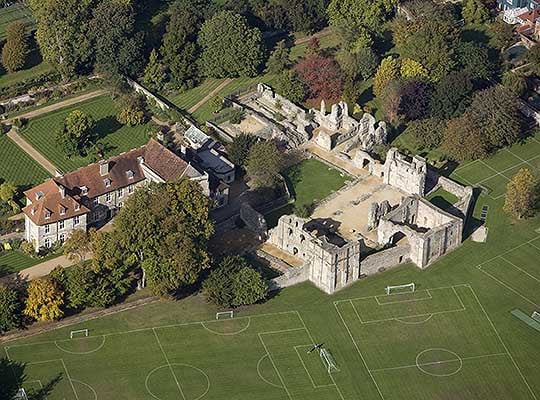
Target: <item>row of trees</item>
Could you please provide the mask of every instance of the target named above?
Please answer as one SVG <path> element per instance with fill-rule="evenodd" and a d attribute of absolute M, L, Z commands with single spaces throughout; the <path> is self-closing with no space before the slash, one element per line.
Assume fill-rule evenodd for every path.
<path fill-rule="evenodd" d="M 115 220 L 115 230 L 111 232 L 77 230 L 72 233 L 64 245 L 64 253 L 77 264 L 67 269 L 58 266 L 47 278 L 33 280 L 25 287 L 19 290 L 0 286 L 0 334 L 34 320 L 41 321 L 59 319 L 66 313 L 73 313 L 88 307 L 107 307 L 120 301 L 136 287 L 148 285 L 154 294 L 161 297 L 169 297 L 181 293 L 192 292 L 200 283 L 203 271 L 211 268 L 211 258 L 207 248 L 208 241 L 213 232 L 213 225 L 208 216 L 208 200 L 197 183 L 187 180 L 173 183 L 153 184 L 146 188 L 137 190 L 127 201 Z M 203 284 L 203 292 L 208 300 L 222 306 L 237 306 L 251 304 L 264 299 L 268 288 L 265 279 L 242 257 L 228 257 L 214 267 Z M 86 255 L 92 253 L 92 261 L 86 261 Z"/>
<path fill-rule="evenodd" d="M 26 31 L 26 27 L 24 23 L 20 21 L 18 21 L 9 25 L 5 30 L 6 38 L 2 51 L 2 63 L 7 72 L 10 73 L 20 70 L 25 66 L 29 50 L 28 37 Z"/>

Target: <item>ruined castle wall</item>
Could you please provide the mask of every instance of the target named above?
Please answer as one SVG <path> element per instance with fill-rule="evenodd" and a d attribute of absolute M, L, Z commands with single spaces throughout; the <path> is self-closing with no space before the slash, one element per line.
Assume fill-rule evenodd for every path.
<path fill-rule="evenodd" d="M 432 230 L 425 234 L 422 239 L 423 243 L 423 251 L 421 263 L 416 264 L 422 268 L 424 268 L 430 265 L 440 257 L 459 246 L 462 240 L 462 221 L 456 221 L 454 222 L 448 223 L 437 229 Z"/>
<path fill-rule="evenodd" d="M 422 227 L 429 228 L 433 228 L 453 221 L 455 218 L 449 215 L 430 203 L 426 202 L 417 202 L 417 208 L 418 208 L 416 220 L 416 224 Z"/>
<path fill-rule="evenodd" d="M 400 154 L 396 148 L 392 148 L 388 152 L 384 166 L 383 179 L 384 183 L 388 184 L 402 190 L 407 193 L 412 194 L 416 194 L 423 196 L 425 192 L 425 186 L 427 174 L 427 164 L 425 160 L 419 157 L 415 157 L 410 161 Z"/>
<path fill-rule="evenodd" d="M 396 267 L 402 264 L 410 261 L 410 252 L 411 250 L 409 245 L 405 245 L 403 246 L 398 246 L 380 251 L 370 255 L 361 261 L 360 272 L 361 274 L 372 275 L 379 272 Z"/>

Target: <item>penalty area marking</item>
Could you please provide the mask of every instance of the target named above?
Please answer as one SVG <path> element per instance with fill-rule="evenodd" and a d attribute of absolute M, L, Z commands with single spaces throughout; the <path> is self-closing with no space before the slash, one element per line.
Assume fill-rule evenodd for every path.
<path fill-rule="evenodd" d="M 58 341 L 54 341 L 55 346 L 60 350 L 66 353 L 76 355 L 84 355 L 93 353 L 99 351 L 105 344 L 106 340 L 105 336 L 100 336 L 102 337 L 102 341 L 99 346 L 95 349 L 83 352 L 80 352 L 67 350 L 61 347 L 58 343 Z M 87 337 L 79 339 L 69 339 L 70 341 L 77 340 L 84 340 L 89 338 Z M 93 338 L 97 337 L 98 336 L 94 336 Z M 61 341 L 64 342 L 66 341 Z"/>
<path fill-rule="evenodd" d="M 427 314 L 423 320 L 415 321 L 405 321 L 405 319 L 410 318 L 416 318 L 414 317 L 409 317 L 395 318 L 396 321 L 405 324 L 414 325 L 418 324 L 422 324 L 430 320 L 433 316 L 433 314 Z"/>
<path fill-rule="evenodd" d="M 242 328 L 234 332 L 225 333 L 221 332 L 218 332 L 206 326 L 211 323 L 217 324 L 219 322 L 200 322 L 200 323 L 203 328 L 211 333 L 218 335 L 225 336 L 231 336 L 239 334 L 247 330 L 250 326 L 251 322 L 251 318 L 250 317 L 246 317 L 243 319 L 247 319 L 247 325 Z M 220 323 L 224 323 L 228 321 L 237 321 L 233 319 L 230 320 L 220 320 L 219 324 Z"/>
<path fill-rule="evenodd" d="M 173 366 L 177 366 L 190 368 L 198 372 L 205 377 L 206 381 L 206 388 L 204 392 L 196 398 L 192 399 L 186 399 L 182 390 L 182 398 L 186 400 L 199 400 L 203 398 L 207 394 L 211 387 L 210 380 L 207 374 L 201 369 L 190 364 L 180 363 L 168 363 L 155 368 L 147 374 L 145 381 L 145 386 L 147 391 L 151 396 L 157 400 L 163 400 L 158 396 L 151 391 L 149 387 L 149 380 L 152 374 L 161 369 L 165 368 L 172 369 Z"/>
<path fill-rule="evenodd" d="M 259 360 L 257 364 L 257 372 L 260 378 L 267 384 L 280 389 L 284 389 L 284 387 L 282 386 L 269 381 L 263 376 L 260 370 L 260 366 L 263 360 L 270 357 L 269 356 L 268 354 L 264 354 Z"/>
<path fill-rule="evenodd" d="M 90 389 L 94 396 L 94 400 L 98 400 L 98 396 L 97 393 L 92 386 L 86 383 L 79 380 L 73 379 L 71 379 L 72 382 L 85 386 L 89 389 Z"/>

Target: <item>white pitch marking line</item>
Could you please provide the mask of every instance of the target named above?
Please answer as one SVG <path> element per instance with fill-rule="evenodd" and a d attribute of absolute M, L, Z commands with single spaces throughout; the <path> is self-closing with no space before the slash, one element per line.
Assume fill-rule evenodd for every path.
<path fill-rule="evenodd" d="M 292 400 L 292 396 L 287 388 L 285 383 L 268 349 L 261 335 L 261 333 L 258 333 L 259 340 L 260 340 L 277 374 L 280 380 L 282 385 L 290 400 Z"/>
<path fill-rule="evenodd" d="M 380 397 L 384 400 L 385 399 L 380 389 L 363 356 L 356 341 L 353 336 L 350 329 L 342 315 L 339 309 L 338 305 L 335 301 L 334 306 L 335 308 L 353 343 L 361 359 L 365 369 L 366 369 L 370 376 L 370 377 L 374 384 Z"/>
<path fill-rule="evenodd" d="M 169 367 L 171 374 L 172 374 L 180 393 L 183 399 L 186 400 L 186 398 L 184 394 L 180 384 L 172 367 L 172 366 L 169 361 L 168 357 L 165 352 L 160 340 L 155 330 L 153 330 L 154 335 L 163 354 L 167 364 Z"/>
<path fill-rule="evenodd" d="M 528 383 L 515 360 L 509 351 L 507 347 L 495 326 L 489 317 L 487 313 L 479 299 L 475 291 L 471 285 L 470 289 L 475 297 L 478 304 L 489 322 L 497 336 L 500 342 L 504 348 L 521 377 L 534 399 L 538 400 L 534 392 Z"/>
<path fill-rule="evenodd" d="M 479 270 L 483 273 L 489 276 L 489 277 L 519 296 L 520 297 L 529 303 L 536 307 L 540 307 L 540 306 L 535 303 L 535 302 L 531 300 L 509 285 L 486 270 L 484 270 L 483 266 L 480 265 L 476 267 Z M 501 256 L 500 258 L 504 260 Z"/>
<path fill-rule="evenodd" d="M 402 303 L 419 301 L 432 299 L 431 293 L 427 289 L 423 289 L 415 292 L 410 292 L 414 295 L 419 292 L 426 292 L 428 295 L 428 297 L 422 297 L 405 300 L 399 300 L 388 302 L 381 302 L 379 301 L 379 297 L 384 298 L 388 296 L 396 295 L 411 294 L 409 293 L 398 293 L 387 295 L 374 296 L 378 304 L 378 305 L 382 306 L 390 304 L 397 304 Z"/>
<path fill-rule="evenodd" d="M 233 336 L 241 333 L 245 331 L 249 328 L 251 323 L 251 319 L 247 316 L 247 325 L 237 331 L 228 333 L 224 333 L 215 331 L 212 329 L 205 326 L 210 324 L 209 323 L 201 322 L 201 324 L 203 328 L 211 333 L 218 335 L 225 336 Z M 234 319 L 232 320 L 223 320 L 226 321 L 233 321 Z"/>
<path fill-rule="evenodd" d="M 60 359 L 66 373 L 66 375 L 74 393 L 77 400 L 79 400 L 79 398 L 72 381 L 71 377 L 63 359 Z"/>
<path fill-rule="evenodd" d="M 263 377 L 262 373 L 261 375 L 260 366 L 261 362 L 266 358 L 269 357 L 268 354 L 264 354 L 259 360 L 257 364 L 257 372 L 260 378 L 266 383 L 270 385 L 280 389 L 284 389 L 284 387 L 282 386 L 280 386 L 270 381 Z"/>
<path fill-rule="evenodd" d="M 386 371 L 404 369 L 416 367 L 421 366 L 428 366 L 442 364 L 449 363 L 461 360 L 471 360 L 485 358 L 490 357 L 505 356 L 509 355 L 506 353 L 493 353 L 484 355 L 468 357 L 463 357 L 446 360 L 415 364 L 400 366 L 384 368 L 372 369 L 371 372 L 382 372 Z"/>
<path fill-rule="evenodd" d="M 500 257 L 505 261 L 510 264 L 517 269 L 530 277 L 536 281 L 540 283 L 540 279 L 539 279 L 516 265 L 512 262 L 503 256 Z"/>

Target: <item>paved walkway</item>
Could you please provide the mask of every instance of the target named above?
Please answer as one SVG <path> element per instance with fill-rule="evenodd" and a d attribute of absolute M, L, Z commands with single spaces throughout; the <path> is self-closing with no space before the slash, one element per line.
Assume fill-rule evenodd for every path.
<path fill-rule="evenodd" d="M 23 118 L 27 119 L 34 118 L 41 115 L 46 114 L 59 109 L 98 97 L 107 93 L 109 93 L 105 90 L 100 89 L 75 97 L 47 106 L 17 116 L 3 121 L 5 123 L 9 123 L 18 118 Z"/>
<path fill-rule="evenodd" d="M 11 274 L 0 278 L 0 282 L 11 282 L 19 280 L 23 281 L 27 281 L 39 278 L 48 275 L 55 267 L 60 266 L 65 268 L 70 266 L 74 264 L 74 262 L 66 258 L 66 256 L 63 255 L 36 265 L 32 267 L 22 270 L 17 273 Z"/>
<path fill-rule="evenodd" d="M 13 129 L 11 129 L 7 134 L 8 137 L 20 147 L 24 151 L 46 170 L 54 177 L 59 169 L 56 167 L 39 152 L 34 148 Z"/>
<path fill-rule="evenodd" d="M 217 87 L 209 93 L 202 99 L 188 110 L 188 113 L 192 114 L 205 104 L 207 102 L 224 88 L 234 80 L 230 78 L 227 78 Z"/>

